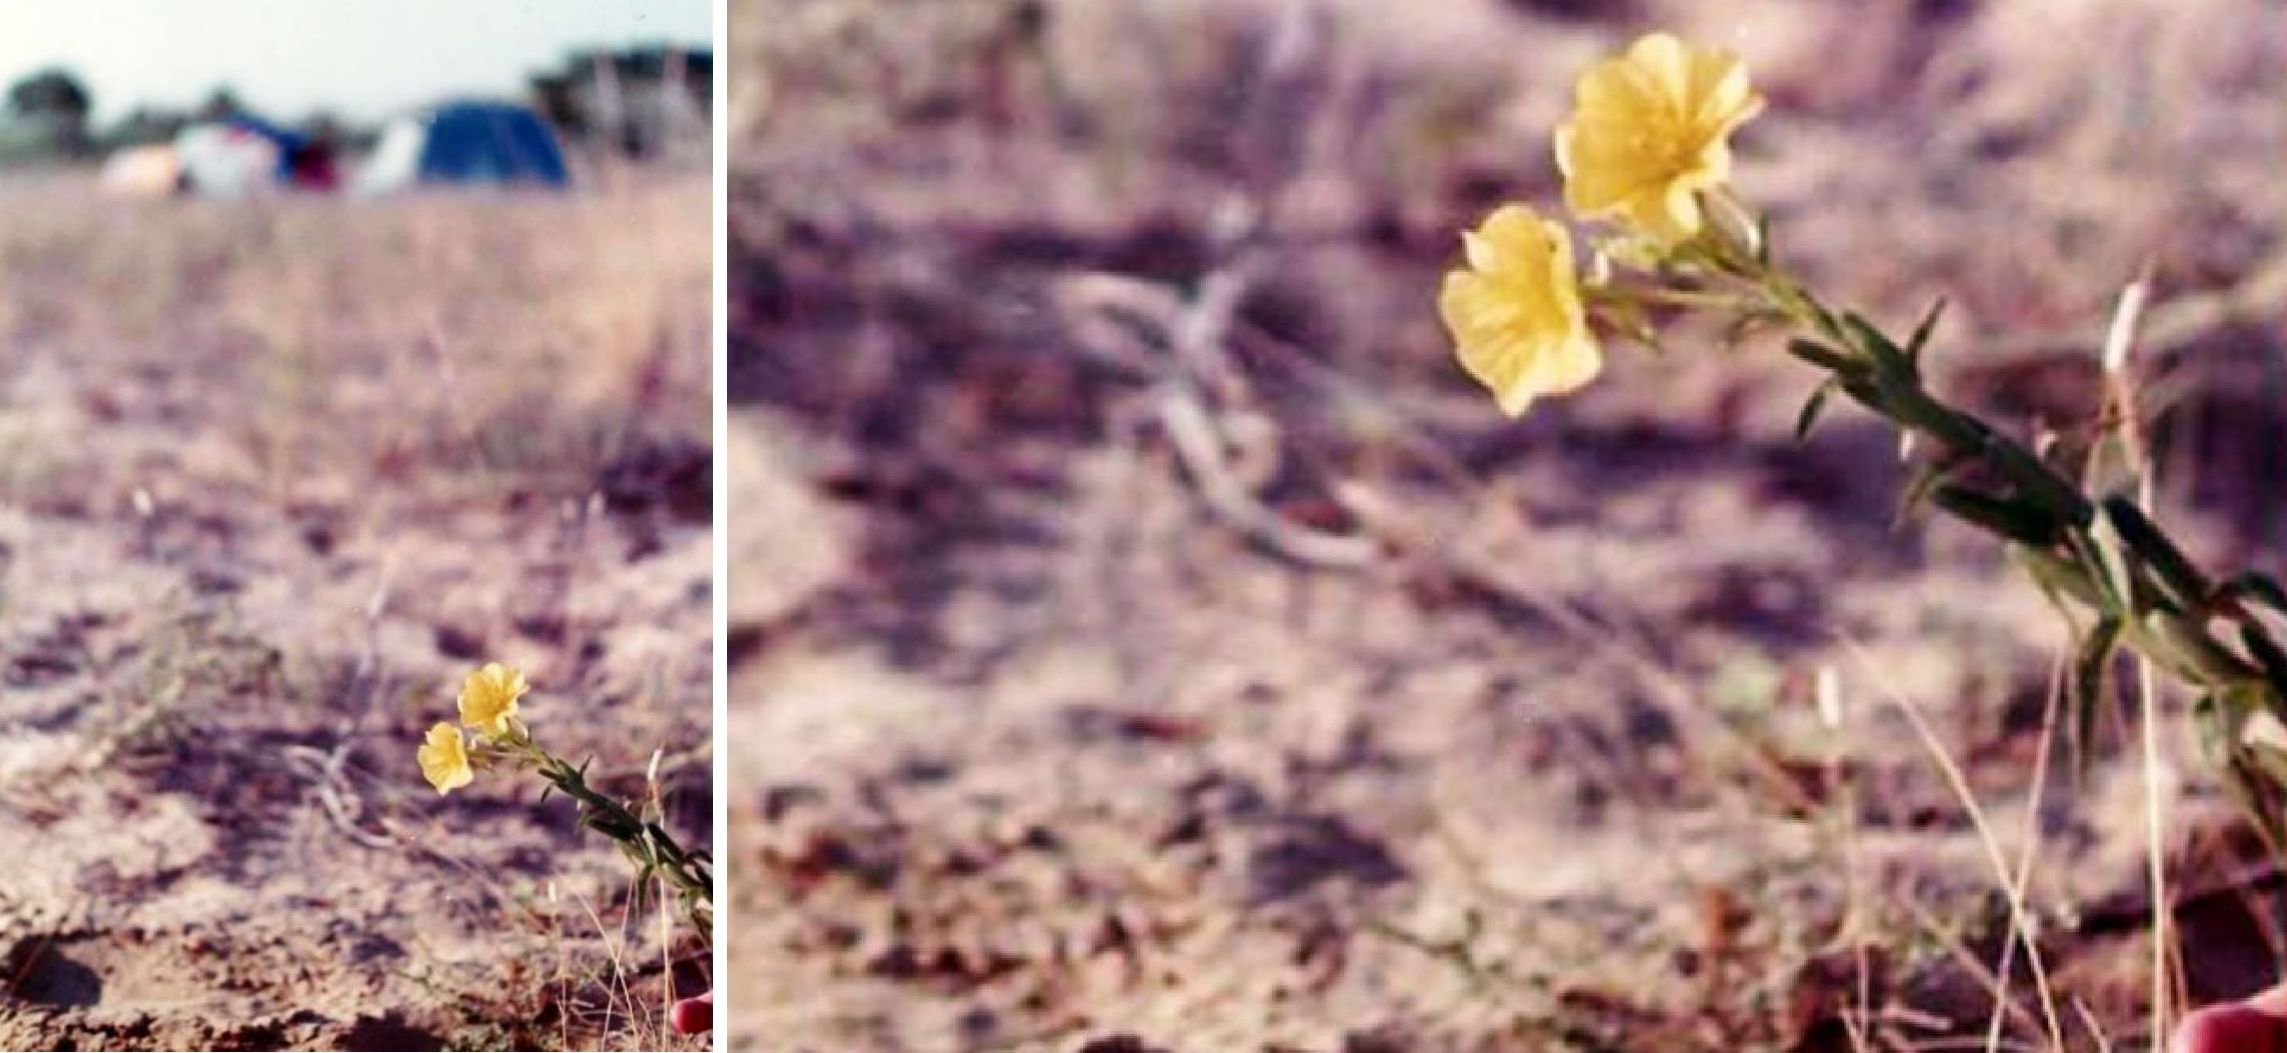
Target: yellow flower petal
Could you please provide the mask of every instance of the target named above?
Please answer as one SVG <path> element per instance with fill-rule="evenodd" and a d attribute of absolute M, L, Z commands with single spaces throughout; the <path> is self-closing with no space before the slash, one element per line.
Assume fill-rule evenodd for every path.
<path fill-rule="evenodd" d="M 1626 67 L 1651 83 L 1655 95 L 1664 98 L 1679 98 L 1688 88 L 1693 56 L 1678 38 L 1668 32 L 1654 32 L 1640 38 L 1632 44 L 1626 53 Z"/>
<path fill-rule="evenodd" d="M 429 730 L 424 743 L 417 752 L 417 760 L 425 779 L 442 794 L 467 785 L 474 779 L 461 731 L 449 723 L 438 723 Z"/>
<path fill-rule="evenodd" d="M 1601 353 L 1586 325 L 1568 232 L 1520 204 L 1499 207 L 1477 230 L 1463 234 L 1468 268 L 1447 273 L 1440 291 L 1439 311 L 1455 342 L 1464 371 L 1492 391 L 1501 410 L 1512 416 L 1521 415 L 1539 396 L 1572 392 L 1592 381 L 1602 368 Z"/>
<path fill-rule="evenodd" d="M 461 723 L 496 739 L 509 734 L 518 711 L 518 700 L 530 689 L 522 672 L 496 663 L 490 663 L 466 677 L 458 699 L 458 709 Z"/>
<path fill-rule="evenodd" d="M 1638 39 L 1621 57 L 1604 61 L 1583 72 L 1576 83 L 1573 117 L 1557 130 L 1554 145 L 1558 166 L 1566 178 L 1566 204 L 1587 218 L 1614 218 L 1633 230 L 1670 244 L 1696 234 L 1704 222 L 1695 194 L 1722 186 L 1730 179 L 1731 159 L 1727 138 L 1737 127 L 1760 112 L 1763 100 L 1753 92 L 1745 67 L 1735 55 L 1719 49 L 1693 47 L 1664 32 Z"/>

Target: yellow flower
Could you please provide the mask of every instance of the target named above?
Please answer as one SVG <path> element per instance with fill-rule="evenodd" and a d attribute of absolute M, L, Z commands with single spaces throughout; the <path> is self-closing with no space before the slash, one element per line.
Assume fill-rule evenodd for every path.
<path fill-rule="evenodd" d="M 1558 128 L 1555 140 L 1557 162 L 1566 179 L 1566 204 L 1586 217 L 1617 216 L 1635 229 L 1669 245 L 1691 237 L 1703 226 L 1697 194 L 1728 182 L 1732 160 L 1727 138 L 1734 129 L 1760 112 L 1764 100 L 1752 91 L 1744 64 L 1727 50 L 1690 47 L 1668 33 L 1654 33 L 1637 40 L 1621 58 L 1606 60 L 1585 71 L 1576 83 L 1574 119 Z"/>
<path fill-rule="evenodd" d="M 1492 391 L 1503 413 L 1520 416 L 1537 396 L 1574 392 L 1600 373 L 1602 355 L 1586 324 L 1568 232 L 1559 224 L 1543 219 L 1528 207 L 1514 204 L 1499 207 L 1478 230 L 1463 234 L 1468 268 L 1448 272 L 1441 290 L 1438 309 L 1456 342 L 1459 360 L 1469 374 Z"/>
<path fill-rule="evenodd" d="M 489 663 L 466 678 L 457 700 L 461 723 L 494 738 L 507 737 L 514 726 L 520 697 L 528 691 L 528 683 L 521 672 L 497 663 Z"/>
<path fill-rule="evenodd" d="M 417 760 L 425 778 L 442 794 L 467 785 L 474 779 L 461 731 L 449 723 L 438 723 L 428 731 L 424 745 L 417 750 Z"/>

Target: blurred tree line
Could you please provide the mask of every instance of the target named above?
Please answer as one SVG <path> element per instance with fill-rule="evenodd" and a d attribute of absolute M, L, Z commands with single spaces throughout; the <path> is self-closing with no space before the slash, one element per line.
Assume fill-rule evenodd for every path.
<path fill-rule="evenodd" d="M 601 152 L 614 152 L 632 159 L 653 159 L 697 145 L 703 151 L 708 146 L 714 72 L 712 50 L 659 46 L 642 46 L 613 51 L 581 50 L 572 52 L 558 69 L 530 78 L 535 106 L 571 141 Z"/>

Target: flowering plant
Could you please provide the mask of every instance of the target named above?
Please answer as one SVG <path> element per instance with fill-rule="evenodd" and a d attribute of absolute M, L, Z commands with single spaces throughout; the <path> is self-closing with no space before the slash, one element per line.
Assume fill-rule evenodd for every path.
<path fill-rule="evenodd" d="M 493 662 L 468 675 L 457 699 L 460 726 L 442 721 L 428 731 L 416 758 L 424 777 L 442 795 L 470 784 L 479 768 L 498 766 L 532 770 L 548 784 L 548 791 L 563 793 L 578 802 L 581 825 L 614 841 L 637 870 L 636 896 L 639 906 L 655 877 L 674 889 L 682 911 L 703 936 L 712 934 L 712 861 L 707 851 L 684 848 L 660 823 L 650 808 L 642 815 L 586 784 L 584 763 L 576 766 L 536 743 L 520 712 L 519 702 L 530 690 L 522 672 Z"/>
<path fill-rule="evenodd" d="M 2267 830 L 2282 827 L 2281 786 L 2287 786 L 2287 654 L 2258 608 L 2287 614 L 2287 589 L 2259 572 L 2217 579 L 2195 565 L 2148 512 L 2148 473 L 2131 388 L 2119 378 L 2124 350 L 2107 353 L 2115 382 L 2096 437 L 2074 454 L 2058 443 L 2039 451 L 1931 392 L 1922 367 L 1942 300 L 1902 339 L 1816 295 L 1777 261 L 1767 220 L 1756 218 L 1730 188 L 1729 134 L 1763 108 L 1739 59 L 1719 49 L 1694 47 L 1664 33 L 1648 36 L 1579 77 L 1574 117 L 1554 137 L 1567 203 L 1581 218 L 1613 225 L 1592 244 L 1587 279 L 1576 273 L 1567 230 L 1522 205 L 1504 205 L 1464 238 L 1467 266 L 1447 275 L 1438 304 L 1465 370 L 1491 390 L 1503 411 L 1519 415 L 1538 397 L 1577 391 L 1602 369 L 1597 329 L 1655 343 L 1654 308 L 1682 308 L 1728 315 L 1735 331 L 1774 330 L 1788 335 L 1787 351 L 1825 375 L 1797 417 L 1797 437 L 1807 434 L 1836 392 L 1892 423 L 1919 455 L 1904 504 L 1909 511 L 1929 504 L 1997 538 L 2076 627 L 2071 697 L 2084 754 L 2115 655 L 2126 647 L 2198 691 L 2194 713 L 2237 792 Z"/>

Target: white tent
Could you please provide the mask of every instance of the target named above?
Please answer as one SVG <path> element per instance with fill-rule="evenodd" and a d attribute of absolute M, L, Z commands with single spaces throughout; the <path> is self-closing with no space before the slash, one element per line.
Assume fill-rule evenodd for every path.
<path fill-rule="evenodd" d="M 173 146 L 185 184 L 201 194 L 220 197 L 238 197 L 267 192 L 277 188 L 281 157 L 279 145 L 269 137 L 245 128 L 221 124 L 203 124 L 184 129 L 178 136 Z"/>
<path fill-rule="evenodd" d="M 356 192 L 368 194 L 385 193 L 409 187 L 418 179 L 421 155 L 427 132 L 422 121 L 411 118 L 399 118 L 387 127 L 373 152 L 357 172 L 353 188 Z"/>

